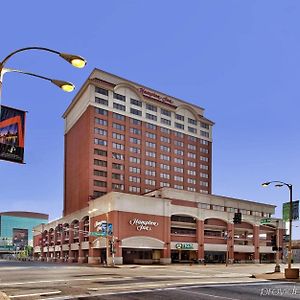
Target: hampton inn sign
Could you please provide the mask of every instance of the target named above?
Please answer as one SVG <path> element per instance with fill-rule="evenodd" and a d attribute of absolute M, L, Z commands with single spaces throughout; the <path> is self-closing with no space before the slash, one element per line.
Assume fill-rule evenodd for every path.
<path fill-rule="evenodd" d="M 129 224 L 133 226 L 136 226 L 136 230 L 141 231 L 145 230 L 146 231 L 151 231 L 152 229 L 152 227 L 156 227 L 160 224 L 158 222 L 149 220 L 141 220 L 137 218 L 136 218 L 129 220 Z"/>

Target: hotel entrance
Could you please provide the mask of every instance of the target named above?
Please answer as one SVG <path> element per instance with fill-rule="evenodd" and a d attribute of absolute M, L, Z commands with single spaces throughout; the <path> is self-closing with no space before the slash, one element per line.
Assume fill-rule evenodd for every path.
<path fill-rule="evenodd" d="M 141 249 L 125 248 L 122 250 L 123 262 L 125 264 L 148 264 L 159 263 L 160 261 L 160 250 L 146 249 Z"/>
<path fill-rule="evenodd" d="M 197 253 L 196 249 L 198 249 L 198 244 L 196 243 L 182 243 L 172 242 L 171 245 L 171 259 L 172 263 L 187 263 L 192 262 L 197 260 Z"/>

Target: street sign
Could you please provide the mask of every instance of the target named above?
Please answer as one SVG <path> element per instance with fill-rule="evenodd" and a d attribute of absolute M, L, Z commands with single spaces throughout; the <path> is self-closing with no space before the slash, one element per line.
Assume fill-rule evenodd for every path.
<path fill-rule="evenodd" d="M 92 236 L 97 237 L 102 236 L 106 236 L 106 232 L 90 232 L 89 235 Z"/>
<path fill-rule="evenodd" d="M 260 220 L 260 223 L 263 224 L 267 224 L 271 223 L 272 219 L 271 221 L 271 218 L 264 218 Z"/>
<path fill-rule="evenodd" d="M 292 220 L 299 220 L 299 200 L 292 202 Z M 290 211 L 290 202 L 285 202 L 287 203 L 283 203 L 283 211 L 282 209 L 283 219 L 285 221 L 289 221 Z"/>

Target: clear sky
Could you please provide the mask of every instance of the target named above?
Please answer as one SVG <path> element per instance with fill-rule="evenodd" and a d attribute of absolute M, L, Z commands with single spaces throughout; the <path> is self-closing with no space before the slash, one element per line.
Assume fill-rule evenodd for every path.
<path fill-rule="evenodd" d="M 300 199 L 299 139 L 300 125 L 299 115 L 300 101 L 300 1 L 294 0 L 197 0 L 177 1 L 173 0 L 65 1 L 18 1 L 12 0 L 1 3 L 1 37 L 0 60 L 15 49 L 28 46 L 43 46 L 66 52 L 77 53 L 87 58 L 88 64 L 85 69 L 76 69 L 55 55 L 34 51 L 20 54 L 11 59 L 7 67 L 33 72 L 54 78 L 70 80 L 79 88 L 92 70 L 96 67 L 193 103 L 205 108 L 205 116 L 215 122 L 213 133 L 213 193 L 278 205 L 275 215 L 280 216 L 282 203 L 288 201 L 288 188 L 261 188 L 260 183 L 270 180 L 281 180 L 294 185 L 294 199 Z M 12 73 L 4 77 L 2 104 L 28 110 L 25 144 L 25 165 L 16 164 L 0 161 L 1 192 L 0 197 L 1 211 L 24 210 L 50 213 L 50 220 L 61 216 L 63 200 L 63 180 L 64 126 L 62 115 L 75 94 L 65 93 L 47 82 Z M 295 228 L 299 237 L 300 229 Z"/>

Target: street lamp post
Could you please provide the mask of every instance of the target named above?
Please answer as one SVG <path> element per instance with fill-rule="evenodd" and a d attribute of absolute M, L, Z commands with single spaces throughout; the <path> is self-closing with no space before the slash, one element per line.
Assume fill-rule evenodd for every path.
<path fill-rule="evenodd" d="M 266 182 L 262 184 L 263 187 L 267 187 L 270 183 L 275 183 L 275 187 L 278 187 L 287 186 L 289 190 L 289 234 L 288 255 L 288 267 L 285 271 L 285 277 L 290 279 L 295 278 L 299 278 L 299 269 L 294 268 L 293 270 L 291 266 L 292 264 L 292 223 L 293 215 L 292 217 L 293 209 L 293 204 L 292 200 L 293 194 L 293 188 L 292 184 L 287 183 L 280 181 L 269 181 L 271 182 Z"/>

